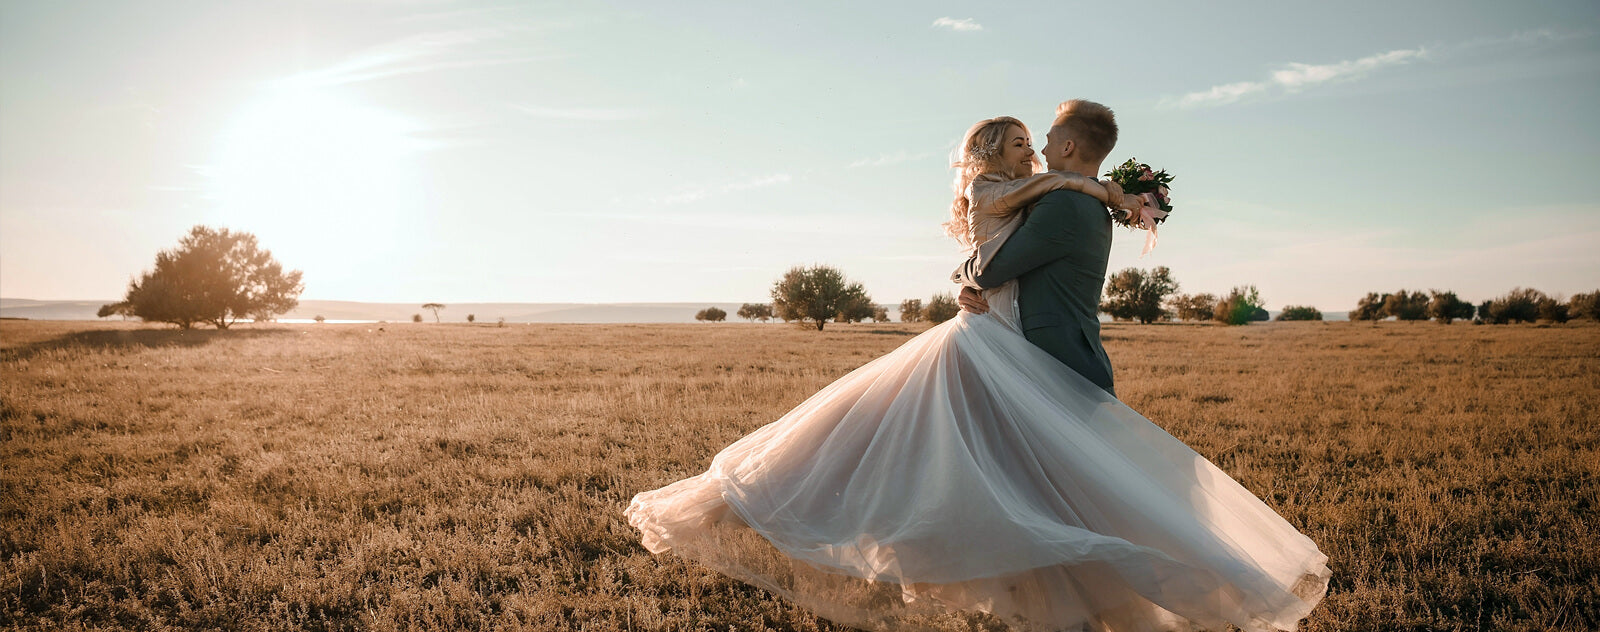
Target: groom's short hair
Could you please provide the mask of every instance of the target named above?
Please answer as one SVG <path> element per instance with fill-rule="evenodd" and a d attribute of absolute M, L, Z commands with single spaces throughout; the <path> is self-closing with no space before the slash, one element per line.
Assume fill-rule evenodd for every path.
<path fill-rule="evenodd" d="M 1109 108 L 1096 102 L 1073 98 L 1058 105 L 1052 129 L 1057 130 L 1080 146 L 1088 158 L 1098 161 L 1103 160 L 1116 145 L 1118 130 L 1113 111 Z"/>

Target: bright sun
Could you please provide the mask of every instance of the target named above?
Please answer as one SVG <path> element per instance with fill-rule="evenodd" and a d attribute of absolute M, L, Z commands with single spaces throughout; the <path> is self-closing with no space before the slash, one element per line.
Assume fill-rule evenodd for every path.
<path fill-rule="evenodd" d="M 411 135 L 419 129 L 412 120 L 383 110 L 365 107 L 305 89 L 282 89 L 242 109 L 221 136 L 214 171 L 209 175 L 221 225 L 254 233 L 285 265 L 310 269 L 386 258 L 402 247 L 400 236 L 417 234 L 423 211 L 415 156 L 423 144 Z"/>

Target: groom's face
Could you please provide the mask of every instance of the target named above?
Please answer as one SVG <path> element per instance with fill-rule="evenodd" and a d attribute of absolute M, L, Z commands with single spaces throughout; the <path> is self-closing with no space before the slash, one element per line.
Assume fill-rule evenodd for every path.
<path fill-rule="evenodd" d="M 1059 130 L 1053 127 L 1046 135 L 1047 142 L 1041 151 L 1044 157 L 1048 170 L 1065 170 L 1067 163 L 1067 158 L 1073 148 L 1073 143 L 1063 137 L 1065 135 Z"/>

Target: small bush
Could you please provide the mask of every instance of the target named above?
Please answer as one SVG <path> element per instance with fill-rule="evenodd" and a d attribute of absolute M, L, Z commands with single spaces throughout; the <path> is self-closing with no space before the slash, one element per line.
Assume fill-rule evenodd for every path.
<path fill-rule="evenodd" d="M 1504 324 L 1514 322 L 1534 322 L 1540 318 L 1540 303 L 1549 298 L 1537 289 L 1518 287 L 1505 295 L 1487 302 L 1480 310 L 1483 320 L 1495 324 Z"/>
<path fill-rule="evenodd" d="M 723 310 L 714 306 L 701 310 L 695 314 L 696 321 L 717 322 L 721 322 L 726 319 L 727 313 Z"/>
<path fill-rule="evenodd" d="M 1576 294 L 1568 301 L 1568 312 L 1570 317 L 1574 319 L 1588 319 L 1600 321 L 1600 289 L 1594 292 Z"/>
<path fill-rule="evenodd" d="M 1410 291 L 1402 289 L 1393 294 L 1386 295 L 1383 304 L 1383 315 L 1391 316 L 1403 321 L 1413 321 L 1426 320 L 1428 316 L 1429 297 L 1421 291 Z"/>
<path fill-rule="evenodd" d="M 1235 287 L 1219 301 L 1213 311 L 1214 320 L 1232 325 L 1244 325 L 1253 320 L 1266 320 L 1257 315 L 1266 311 L 1262 307 L 1264 301 L 1260 296 L 1258 290 L 1252 285 Z"/>
<path fill-rule="evenodd" d="M 901 303 L 899 310 L 901 322 L 917 322 L 923 320 L 923 305 L 921 299 L 907 299 Z"/>
<path fill-rule="evenodd" d="M 1323 320 L 1323 316 L 1321 312 L 1312 306 L 1286 306 L 1281 313 L 1277 316 L 1276 320 L 1281 321 L 1319 321 Z"/>
<path fill-rule="evenodd" d="M 1211 321 L 1214 316 L 1214 310 L 1218 302 L 1218 297 L 1208 293 L 1203 293 L 1194 295 L 1180 294 L 1169 299 L 1168 305 L 1178 319 L 1186 321 Z"/>
<path fill-rule="evenodd" d="M 1472 304 L 1461 300 L 1452 292 L 1443 292 L 1434 290 L 1430 292 L 1432 298 L 1427 307 L 1428 316 L 1435 319 L 1442 324 L 1448 324 L 1457 319 L 1471 319 L 1475 310 Z"/>
<path fill-rule="evenodd" d="M 1354 321 L 1377 321 L 1385 318 L 1384 305 L 1388 301 L 1389 294 L 1380 294 L 1373 292 L 1360 299 L 1355 309 L 1349 312 L 1349 320 Z"/>
<path fill-rule="evenodd" d="M 933 296 L 923 311 L 923 316 L 928 322 L 937 323 L 942 323 L 956 316 L 960 311 L 960 306 L 950 293 L 941 293 Z"/>

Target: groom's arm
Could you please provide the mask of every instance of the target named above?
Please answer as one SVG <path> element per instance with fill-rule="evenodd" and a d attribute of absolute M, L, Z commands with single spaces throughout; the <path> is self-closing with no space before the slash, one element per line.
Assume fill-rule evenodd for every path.
<path fill-rule="evenodd" d="M 981 288 L 993 288 L 1036 268 L 1068 254 L 1071 248 L 1078 246 L 1089 220 L 1105 213 L 1104 207 L 1094 197 L 1073 191 L 1057 191 L 1046 195 L 1034 206 L 1029 217 L 1003 245 L 981 273 L 973 274 L 971 259 L 958 270 L 955 276 L 958 283 Z"/>

